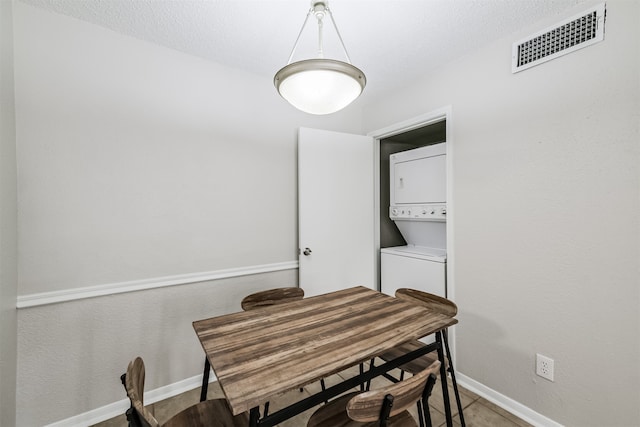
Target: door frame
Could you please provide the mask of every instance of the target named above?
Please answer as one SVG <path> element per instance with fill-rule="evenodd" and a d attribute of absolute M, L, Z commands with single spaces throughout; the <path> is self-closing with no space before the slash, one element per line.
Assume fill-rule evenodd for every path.
<path fill-rule="evenodd" d="M 366 135 L 374 138 L 374 199 L 375 209 L 374 222 L 375 270 L 374 275 L 379 291 L 380 281 L 380 177 L 380 140 L 386 138 L 432 124 L 446 119 L 446 168 L 447 190 L 446 188 L 447 204 L 446 238 L 447 248 L 447 297 L 455 301 L 455 256 L 454 235 L 455 207 L 453 195 L 454 182 L 453 169 L 453 141 L 452 126 L 453 122 L 451 105 L 449 105 L 423 114 L 370 132 Z M 456 352 L 455 327 L 449 329 L 450 341 L 454 366 Z"/>

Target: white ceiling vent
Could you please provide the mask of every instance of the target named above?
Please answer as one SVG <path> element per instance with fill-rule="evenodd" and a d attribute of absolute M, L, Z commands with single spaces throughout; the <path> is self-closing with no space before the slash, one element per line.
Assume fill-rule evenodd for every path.
<path fill-rule="evenodd" d="M 512 73 L 518 72 L 574 51 L 604 40 L 604 28 L 606 9 L 606 3 L 601 3 L 588 10 L 532 35 L 513 44 L 512 51 Z"/>

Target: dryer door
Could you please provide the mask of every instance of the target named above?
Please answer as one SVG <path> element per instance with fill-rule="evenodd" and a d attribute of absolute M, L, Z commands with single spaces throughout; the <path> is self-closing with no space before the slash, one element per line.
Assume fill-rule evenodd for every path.
<path fill-rule="evenodd" d="M 446 155 L 438 155 L 418 159 L 399 162 L 395 163 L 391 171 L 393 188 L 392 193 L 395 200 L 390 201 L 392 205 L 409 204 L 442 203 L 446 202 Z"/>

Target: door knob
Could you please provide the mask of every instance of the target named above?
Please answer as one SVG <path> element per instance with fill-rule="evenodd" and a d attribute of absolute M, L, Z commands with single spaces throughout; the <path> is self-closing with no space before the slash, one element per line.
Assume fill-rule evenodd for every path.
<path fill-rule="evenodd" d="M 307 247 L 303 252 L 303 253 L 305 256 L 309 256 L 312 252 L 310 248 Z"/>

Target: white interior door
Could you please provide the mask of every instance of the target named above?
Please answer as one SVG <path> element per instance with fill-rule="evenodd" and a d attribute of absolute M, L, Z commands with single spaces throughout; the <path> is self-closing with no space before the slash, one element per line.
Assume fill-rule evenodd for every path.
<path fill-rule="evenodd" d="M 305 296 L 312 296 L 358 285 L 376 289 L 375 277 L 374 217 L 375 213 L 374 198 L 374 142 L 372 137 L 305 128 L 300 128 L 298 136 L 298 168 L 299 274 L 299 284 L 305 291 Z"/>

